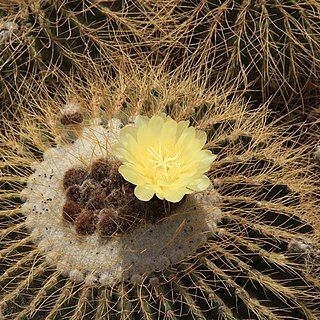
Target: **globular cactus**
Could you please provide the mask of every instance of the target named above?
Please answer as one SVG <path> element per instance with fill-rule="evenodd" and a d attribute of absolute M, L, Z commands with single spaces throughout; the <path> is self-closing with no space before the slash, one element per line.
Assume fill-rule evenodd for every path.
<path fill-rule="evenodd" d="M 252 113 L 241 99 L 233 97 L 233 90 L 217 84 L 208 90 L 200 80 L 183 75 L 166 75 L 163 70 L 132 70 L 109 79 L 91 76 L 92 87 L 68 80 L 65 92 L 40 92 L 20 102 L 24 107 L 24 117 L 19 126 L 7 121 L 1 139 L 1 272 L 0 281 L 1 311 L 3 319 L 229 319 L 320 319 L 319 250 L 317 192 L 308 164 L 304 162 L 303 148 L 295 145 L 280 130 L 265 122 L 265 107 Z M 140 114 L 150 117 L 163 112 L 178 120 L 189 120 L 191 125 L 207 132 L 206 148 L 218 155 L 208 174 L 212 184 L 206 191 L 189 195 L 181 202 L 169 204 L 156 199 L 140 204 L 133 195 L 131 186 L 118 174 L 109 146 L 119 139 L 119 130 Z M 128 219 L 129 227 L 118 220 L 114 223 L 114 212 Z M 84 209 L 98 210 L 99 216 L 91 219 Z M 42 113 L 34 113 L 27 103 L 37 104 Z M 81 220 L 76 212 L 81 205 Z"/>
<path fill-rule="evenodd" d="M 209 65 L 214 75 L 221 77 L 220 70 L 229 79 L 241 73 L 244 81 L 251 86 L 253 96 L 265 101 L 276 94 L 288 109 L 297 96 L 305 104 L 305 95 L 316 89 L 319 81 L 320 63 L 318 55 L 320 48 L 320 5 L 315 1 L 296 2 L 288 1 L 183 1 L 77 1 L 73 0 L 45 1 L 25 1 L 27 2 L 10 1 L 2 6 L 6 9 L 1 16 L 0 43 L 2 54 L 0 65 L 5 90 L 14 83 L 21 84 L 21 78 L 35 76 L 38 71 L 56 76 L 60 71 L 67 71 L 74 67 L 82 68 L 83 56 L 89 56 L 99 64 L 102 57 L 117 65 L 124 59 L 141 59 L 140 52 L 148 52 L 148 60 L 158 63 L 169 57 L 171 66 L 178 66 L 182 60 L 188 60 L 195 70 L 203 70 Z"/>
<path fill-rule="evenodd" d="M 286 102 L 288 108 L 293 107 L 288 103 L 298 95 L 302 101 L 306 92 L 316 88 L 319 81 L 320 67 L 320 62 L 318 53 L 320 49 L 320 4 L 316 1 L 263 1 L 192 1 L 175 1 L 175 7 L 170 14 L 176 20 L 175 25 L 177 30 L 169 33 L 172 41 L 172 46 L 179 44 L 179 49 L 176 53 L 175 58 L 180 56 L 193 58 L 194 62 L 211 66 L 214 72 L 221 70 L 230 77 L 242 73 L 244 81 L 251 83 L 253 91 L 258 90 L 265 101 L 276 94 L 281 98 L 282 103 Z"/>
<path fill-rule="evenodd" d="M 156 57 L 155 41 L 149 37 L 157 28 L 157 19 L 153 18 L 157 10 L 153 4 L 140 1 L 83 1 L 65 0 L 53 1 L 41 0 L 29 1 L 8 1 L 0 4 L 0 94 L 5 98 L 1 102 L 1 110 L 9 109 L 7 104 L 16 99 L 11 92 L 26 92 L 25 79 L 36 77 L 43 79 L 46 75 L 46 81 L 59 81 L 59 75 L 75 68 L 83 69 L 85 61 L 89 56 L 97 65 L 102 61 L 117 65 L 128 59 L 138 59 L 140 52 L 148 52 Z"/>

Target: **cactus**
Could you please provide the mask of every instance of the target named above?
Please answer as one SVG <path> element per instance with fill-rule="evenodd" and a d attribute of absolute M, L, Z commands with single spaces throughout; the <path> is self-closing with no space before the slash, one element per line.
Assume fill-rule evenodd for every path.
<path fill-rule="evenodd" d="M 57 1 L 39 0 L 35 1 L 8 1 L 0 4 L 0 93 L 5 99 L 1 101 L 3 111 L 7 109 L 13 99 L 12 92 L 25 92 L 25 78 L 37 77 L 43 79 L 45 75 L 48 81 L 59 81 L 59 74 L 67 72 L 75 68 L 83 69 L 84 61 L 89 57 L 96 63 L 107 60 L 111 64 L 117 65 L 128 59 L 138 59 L 139 52 L 146 51 L 156 56 L 156 49 L 150 36 L 157 27 L 156 20 L 146 14 L 148 10 L 156 15 L 154 8 L 151 4 L 140 2 L 112 1 L 85 1 L 61 0 Z"/>
<path fill-rule="evenodd" d="M 83 56 L 89 56 L 99 63 L 102 56 L 115 65 L 124 59 L 139 59 L 141 51 L 150 53 L 148 58 L 157 64 L 170 55 L 172 66 L 179 64 L 181 59 L 190 61 L 202 70 L 204 65 L 210 66 L 214 75 L 222 71 L 229 78 L 241 73 L 246 84 L 251 84 L 255 97 L 261 97 L 265 101 L 276 93 L 290 108 L 289 104 L 298 94 L 303 102 L 305 93 L 316 88 L 319 80 L 320 64 L 317 54 L 320 49 L 320 39 L 319 4 L 314 1 L 299 2 L 295 1 L 235 1 L 155 1 L 151 3 L 143 1 L 50 1 L 29 1 L 22 3 L 10 0 L 1 6 L 5 9 L 2 14 L 0 23 L 1 71 L 2 83 L 5 79 L 2 90 L 8 91 L 19 78 L 17 88 L 24 78 L 33 76 L 40 72 L 56 76 L 58 71 L 67 71 L 74 67 L 82 68 Z M 12 72 L 15 76 L 12 80 Z"/>
<path fill-rule="evenodd" d="M 37 76 L 38 72 L 52 74 L 53 78 L 60 72 L 68 71 L 73 67 L 82 68 L 83 56 L 89 56 L 100 64 L 101 57 L 106 58 L 113 64 L 118 64 L 124 59 L 140 59 L 140 52 L 148 52 L 150 61 L 158 63 L 170 56 L 172 67 L 180 63 L 181 59 L 190 60 L 197 69 L 207 65 L 211 67 L 214 75 L 221 77 L 220 70 L 230 79 L 241 72 L 244 82 L 251 85 L 253 97 L 265 100 L 276 94 L 288 107 L 298 94 L 302 102 L 309 91 L 315 89 L 319 80 L 320 62 L 317 53 L 320 49 L 320 39 L 319 4 L 314 1 L 299 2 L 293 1 L 235 1 L 155 1 L 151 2 L 139 1 L 69 1 L 39 1 L 16 2 L 11 0 L 0 6 L 5 9 L 2 14 L 0 23 L 1 71 L 1 91 L 9 92 L 23 86 L 23 78 Z"/>
<path fill-rule="evenodd" d="M 148 23 L 143 14 L 146 9 L 135 4 L 125 4 L 120 1 L 97 2 L 93 3 L 78 1 L 28 1 L 24 3 L 8 5 L 7 13 L 2 17 L 1 43 L 6 54 L 5 57 L 9 57 L 8 66 L 3 67 L 5 72 L 9 72 L 15 68 L 26 71 L 28 67 L 38 68 L 43 70 L 50 66 L 64 70 L 69 70 L 80 63 L 82 55 L 88 55 L 94 58 L 99 58 L 100 54 L 104 53 L 104 58 L 120 57 L 118 55 L 133 54 L 138 47 L 139 42 L 141 46 L 144 39 L 142 28 L 149 28 Z M 13 25 L 14 29 L 7 26 Z M 7 46 L 3 45 L 6 41 Z"/>
<path fill-rule="evenodd" d="M 192 52 L 194 62 L 200 61 L 200 66 L 204 63 L 210 65 L 214 72 L 221 70 L 231 76 L 242 74 L 244 80 L 248 83 L 253 82 L 252 90 L 260 90 L 260 94 L 265 101 L 277 93 L 290 108 L 289 101 L 299 95 L 303 101 L 304 93 L 316 88 L 319 81 L 320 61 L 317 53 L 320 49 L 320 4 L 316 1 L 264 1 L 178 1 L 171 14 L 176 20 L 177 31 L 170 33 L 172 40 L 172 44 L 179 43 L 180 47 L 176 54 L 184 57 Z"/>
<path fill-rule="evenodd" d="M 317 192 L 308 163 L 304 162 L 303 147 L 293 145 L 291 139 L 266 121 L 265 107 L 253 112 L 241 99 L 234 96 L 234 90 L 219 84 L 212 85 L 210 90 L 205 89 L 205 84 L 184 74 L 168 75 L 162 70 L 130 69 L 114 78 L 94 76 L 92 71 L 85 84 L 67 78 L 65 91 L 39 91 L 33 96 L 21 97 L 24 115 L 18 128 L 10 121 L 3 123 L 4 131 L 1 135 L 1 240 L 0 311 L 3 319 L 268 319 L 320 319 L 319 250 L 318 243 Z M 77 210 L 69 204 L 62 209 L 64 197 L 75 199 L 79 185 L 86 179 L 88 187 L 110 187 L 119 192 L 115 198 L 108 198 L 116 208 L 132 196 L 132 190 L 110 166 L 111 156 L 107 145 L 117 139 L 121 125 L 129 124 L 138 113 L 151 116 L 162 112 L 169 114 L 176 120 L 189 120 L 192 125 L 207 132 L 208 138 L 206 147 L 218 156 L 208 173 L 213 185 L 204 193 L 189 197 L 167 210 L 161 202 L 146 202 L 143 207 L 134 205 L 122 213 L 132 219 L 139 218 L 133 228 L 121 228 L 121 224 L 111 225 L 117 228 L 112 235 L 105 233 L 106 227 L 92 228 L 86 217 L 74 220 L 68 213 Z M 134 242 L 139 251 L 129 251 L 124 246 L 117 259 L 100 261 L 98 256 L 108 254 L 123 241 Z M 69 252 L 73 242 L 79 244 L 79 249 L 69 256 L 73 264 L 72 268 L 60 256 Z M 137 213 L 138 208 L 153 213 L 142 224 Z M 120 268 L 129 255 L 140 267 Z M 87 201 L 99 207 L 102 201 L 91 194 Z M 150 255 L 157 259 L 158 266 L 146 262 Z M 111 262 L 116 267 L 107 273 L 103 268 Z M 74 232 L 73 220 L 79 225 L 80 235 Z M 178 244 L 186 246 L 186 238 L 194 242 L 179 250 Z M 162 256 L 157 256 L 155 248 L 162 247 Z M 151 219 L 156 214 L 162 217 L 156 223 Z M 35 104 L 42 113 L 32 111 Z M 156 237 L 146 231 L 158 232 Z M 107 175 L 114 180 L 102 180 Z M 102 239 L 95 236 L 102 231 Z M 54 215 L 58 207 L 59 217 Z M 106 249 L 98 253 L 98 248 Z"/>

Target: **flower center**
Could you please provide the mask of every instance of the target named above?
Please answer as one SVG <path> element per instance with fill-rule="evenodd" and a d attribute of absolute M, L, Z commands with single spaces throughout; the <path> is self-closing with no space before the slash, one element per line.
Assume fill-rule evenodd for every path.
<path fill-rule="evenodd" d="M 179 154 L 174 152 L 166 147 L 163 147 L 162 142 L 161 142 L 157 151 L 153 147 L 149 147 L 148 150 L 151 156 L 148 160 L 149 161 L 153 164 L 152 168 L 156 171 L 158 177 L 160 178 L 164 175 L 167 180 L 171 180 L 173 172 L 175 172 L 175 170 L 180 164 L 181 163 L 177 161 Z"/>

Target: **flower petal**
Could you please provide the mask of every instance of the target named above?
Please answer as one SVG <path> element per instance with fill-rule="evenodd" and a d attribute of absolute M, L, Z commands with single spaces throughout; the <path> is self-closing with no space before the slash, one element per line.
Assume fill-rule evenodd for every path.
<path fill-rule="evenodd" d="M 190 123 L 190 121 L 179 121 L 177 125 L 177 130 L 176 137 L 177 141 L 180 137 L 185 131 L 188 127 Z"/>
<path fill-rule="evenodd" d="M 181 201 L 183 197 L 186 193 L 184 189 L 184 188 L 180 189 L 167 189 L 163 191 L 163 196 L 167 201 L 176 203 L 177 202 Z"/>
<path fill-rule="evenodd" d="M 135 187 L 134 192 L 135 196 L 140 200 L 143 201 L 149 201 L 153 196 L 155 192 L 154 191 L 154 190 L 146 186 L 143 186 L 139 185 Z"/>
<path fill-rule="evenodd" d="M 161 140 L 165 146 L 166 145 L 169 146 L 175 144 L 176 142 L 177 123 L 174 120 L 170 119 L 167 121 L 166 121 L 162 127 L 161 134 Z"/>
<path fill-rule="evenodd" d="M 159 134 L 163 125 L 164 121 L 160 116 L 153 116 L 147 124 L 143 123 L 138 129 L 137 136 L 137 142 L 141 145 L 154 147 L 159 144 L 160 136 Z"/>
<path fill-rule="evenodd" d="M 146 178 L 135 170 L 136 169 L 131 166 L 125 165 L 121 165 L 118 170 L 121 175 L 122 175 L 124 179 L 133 184 L 137 185 L 146 183 Z"/>
<path fill-rule="evenodd" d="M 126 159 L 125 155 L 126 151 L 126 150 L 122 148 L 120 144 L 114 144 L 113 146 L 112 144 L 111 150 L 112 154 L 120 160 L 123 161 L 127 160 Z"/>
<path fill-rule="evenodd" d="M 148 125 L 148 124 L 150 120 L 148 117 L 139 115 L 135 118 L 135 126 L 136 128 L 139 127 L 144 124 L 147 125 Z"/>
<path fill-rule="evenodd" d="M 207 135 L 204 131 L 200 130 L 196 130 L 195 137 L 199 142 L 201 147 L 200 146 L 201 150 L 205 144 L 207 139 Z"/>
<path fill-rule="evenodd" d="M 209 186 L 211 182 L 210 183 L 210 179 L 207 176 L 203 175 L 201 175 L 203 176 L 199 179 L 193 182 L 196 182 L 189 187 L 189 188 L 193 190 L 198 192 L 206 190 Z"/>
<path fill-rule="evenodd" d="M 177 142 L 177 146 L 181 149 L 189 142 L 193 140 L 194 140 L 195 134 L 195 129 L 194 127 L 190 127 L 185 130 L 184 131 L 179 138 Z"/>
<path fill-rule="evenodd" d="M 137 137 L 137 131 L 138 129 L 132 126 L 128 126 L 130 125 L 123 127 L 120 131 L 120 141 L 121 141 L 126 138 L 127 135 L 131 135 L 135 140 Z"/>

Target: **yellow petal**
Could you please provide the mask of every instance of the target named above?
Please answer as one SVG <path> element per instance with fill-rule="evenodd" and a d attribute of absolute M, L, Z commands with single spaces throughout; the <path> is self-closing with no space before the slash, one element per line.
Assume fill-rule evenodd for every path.
<path fill-rule="evenodd" d="M 119 145 L 114 145 L 111 150 L 112 154 L 113 155 L 119 159 L 117 160 L 120 160 L 124 162 L 136 163 L 140 165 L 144 164 L 143 163 L 137 156 L 137 154 L 132 154 L 127 150 Z"/>
<path fill-rule="evenodd" d="M 180 137 L 184 132 L 186 130 L 190 123 L 189 121 L 182 121 L 178 122 L 177 128 L 176 139 L 178 140 Z"/>
<path fill-rule="evenodd" d="M 205 144 L 207 139 L 207 135 L 204 131 L 200 130 L 196 130 L 195 137 L 199 142 L 201 147 L 200 146 L 201 150 Z"/>
<path fill-rule="evenodd" d="M 116 144 L 112 146 L 111 149 L 112 154 L 120 160 L 123 161 L 127 160 L 126 159 L 125 155 L 126 151 L 126 150 L 122 148 L 120 144 Z"/>
<path fill-rule="evenodd" d="M 158 116 L 155 116 L 151 118 L 148 124 L 148 131 L 160 133 L 163 125 L 165 121 L 164 120 L 162 117 Z"/>
<path fill-rule="evenodd" d="M 174 203 L 181 201 L 183 197 L 186 193 L 184 189 L 175 189 L 171 190 L 165 189 L 163 192 L 163 196 L 167 201 L 172 202 L 176 202 Z"/>
<path fill-rule="evenodd" d="M 162 127 L 161 133 L 161 141 L 163 141 L 163 144 L 169 146 L 175 144 L 176 142 L 177 123 L 173 120 L 171 119 L 167 121 L 166 121 Z"/>
<path fill-rule="evenodd" d="M 160 136 L 161 129 L 164 122 L 164 120 L 159 116 L 155 116 L 150 119 L 150 120 L 147 125 L 143 124 L 139 127 L 137 134 L 137 140 L 139 144 L 144 146 L 147 147 L 149 146 L 154 147 L 154 146 L 159 144 Z"/>
<path fill-rule="evenodd" d="M 216 159 L 217 155 L 211 153 L 211 151 L 207 150 L 202 150 L 199 154 L 199 160 L 198 158 L 199 165 L 198 167 L 201 172 L 202 170 L 202 173 L 207 172 L 210 168 L 212 164 L 212 162 Z"/>
<path fill-rule="evenodd" d="M 138 143 L 134 137 L 130 135 L 127 135 L 122 141 L 122 147 L 128 151 L 131 155 L 135 155 L 135 157 L 139 158 L 142 156 L 144 156 L 144 146 Z"/>
<path fill-rule="evenodd" d="M 135 139 L 136 139 L 137 133 L 137 131 L 138 129 L 132 126 L 128 126 L 130 125 L 123 127 L 120 131 L 120 141 L 123 141 L 121 140 L 126 139 L 126 136 L 129 135 L 133 137 Z"/>
<path fill-rule="evenodd" d="M 183 164 L 184 163 L 181 173 L 183 174 L 189 171 L 191 176 L 191 171 L 194 172 L 194 170 L 198 171 L 202 173 L 203 173 L 209 170 L 213 161 L 216 159 L 217 155 L 212 154 L 211 151 L 207 150 L 201 150 L 201 151 L 194 154 L 188 158 L 184 158 Z"/>
<path fill-rule="evenodd" d="M 181 147 L 183 148 L 182 151 L 183 157 L 188 159 L 191 160 L 198 155 L 202 148 L 201 144 L 199 140 L 191 139 L 190 140 L 186 140 L 183 146 Z M 180 148 L 179 150 L 181 150 Z"/>
<path fill-rule="evenodd" d="M 194 127 L 190 127 L 185 130 L 184 131 L 179 138 L 177 142 L 177 146 L 182 149 L 184 148 L 187 143 L 194 140 L 195 134 L 195 129 Z"/>
<path fill-rule="evenodd" d="M 207 176 L 203 175 L 202 176 L 201 178 L 196 180 L 194 184 L 192 184 L 189 188 L 193 190 L 198 192 L 206 190 L 208 188 L 210 184 L 210 180 Z"/>
<path fill-rule="evenodd" d="M 135 126 L 136 128 L 139 127 L 144 124 L 144 125 L 148 125 L 148 124 L 150 120 L 148 117 L 139 115 L 135 118 Z"/>
<path fill-rule="evenodd" d="M 164 198 L 162 194 L 162 190 L 161 192 L 158 193 L 157 191 L 156 196 L 161 200 L 165 199 Z"/>
<path fill-rule="evenodd" d="M 118 172 L 122 175 L 124 179 L 131 183 L 136 185 L 141 184 L 143 184 L 147 182 L 145 177 L 138 172 L 131 166 L 125 164 L 120 166 Z"/>
<path fill-rule="evenodd" d="M 134 192 L 135 195 L 139 200 L 144 201 L 148 201 L 152 198 L 154 194 L 154 190 L 147 186 L 143 186 L 139 185 L 135 187 Z"/>
<path fill-rule="evenodd" d="M 151 146 L 153 147 L 157 145 L 159 145 L 160 135 L 163 125 L 167 122 L 167 118 L 172 119 L 170 117 L 166 117 L 164 113 L 159 114 L 161 115 L 156 115 L 151 118 L 148 123 L 147 127 L 142 127 L 138 129 L 142 131 L 140 133 L 141 135 L 139 139 L 139 143 L 143 143 L 145 145 Z"/>

